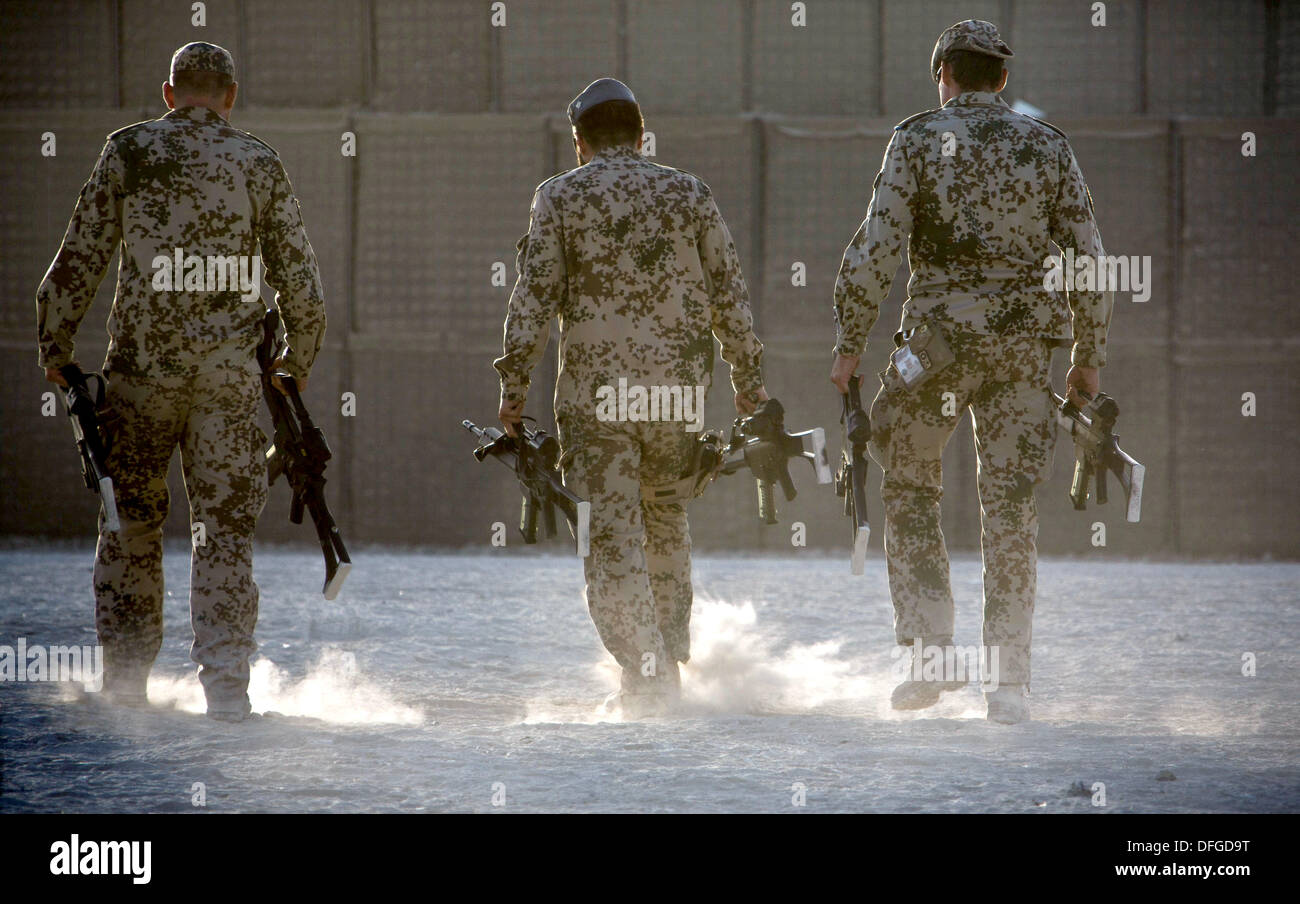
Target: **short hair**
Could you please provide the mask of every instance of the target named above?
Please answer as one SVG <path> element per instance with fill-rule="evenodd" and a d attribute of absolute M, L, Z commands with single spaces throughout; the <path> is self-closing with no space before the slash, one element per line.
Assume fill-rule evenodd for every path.
<path fill-rule="evenodd" d="M 948 62 L 951 66 L 951 76 L 958 86 L 967 91 L 984 90 L 992 90 L 999 84 L 1005 61 L 992 55 L 966 50 L 955 50 L 945 56 L 943 62 Z"/>
<path fill-rule="evenodd" d="M 644 123 L 639 104 L 624 100 L 609 100 L 595 106 L 581 116 L 575 126 L 578 136 L 594 151 L 621 145 L 634 145 L 642 135 Z"/>
<path fill-rule="evenodd" d="M 172 86 L 175 91 L 185 95 L 212 98 L 222 95 L 234 81 L 227 73 L 197 70 L 180 70 L 173 74 Z"/>

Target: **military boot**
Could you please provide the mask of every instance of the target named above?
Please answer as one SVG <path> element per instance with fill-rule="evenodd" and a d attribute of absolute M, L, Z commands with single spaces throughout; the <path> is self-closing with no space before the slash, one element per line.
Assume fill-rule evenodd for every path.
<path fill-rule="evenodd" d="M 666 716 L 672 713 L 680 701 L 680 669 L 677 660 L 671 660 L 670 666 L 652 678 L 646 678 L 632 670 L 624 670 L 621 689 L 606 699 L 603 709 L 607 712 L 617 712 L 623 719 L 634 720 L 650 717 Z"/>
<path fill-rule="evenodd" d="M 1029 720 L 1029 710 L 1024 686 L 1019 684 L 1005 684 L 992 691 L 985 691 L 987 707 L 987 719 L 995 723 L 1010 725 Z"/>
<path fill-rule="evenodd" d="M 896 687 L 891 696 L 891 705 L 894 710 L 910 711 L 928 708 L 936 704 L 944 692 L 958 690 L 966 686 L 968 682 L 955 680 L 929 680 L 915 677 L 923 673 L 922 664 L 917 661 L 918 649 L 914 642 L 912 647 L 907 679 Z M 945 647 L 952 646 L 952 637 L 943 636 L 927 639 L 923 637 L 919 650 L 922 657 L 926 648 L 934 646 Z"/>

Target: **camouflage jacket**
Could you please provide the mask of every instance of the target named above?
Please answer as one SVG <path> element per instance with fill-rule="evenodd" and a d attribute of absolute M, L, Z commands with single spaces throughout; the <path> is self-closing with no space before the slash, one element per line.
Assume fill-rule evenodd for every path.
<path fill-rule="evenodd" d="M 39 366 L 60 366 L 74 359 L 74 337 L 116 250 L 121 247 L 115 297 L 108 324 L 110 342 L 104 369 L 130 376 L 187 376 L 222 367 L 254 368 L 265 306 L 259 297 L 242 298 L 237 271 L 242 262 L 247 287 L 261 279 L 274 289 L 291 345 L 285 367 L 296 376 L 307 377 L 321 345 L 325 328 L 324 302 L 317 262 L 303 226 L 298 202 L 276 152 L 257 138 L 231 126 L 215 112 L 202 107 L 182 107 L 156 120 L 138 123 L 111 134 L 77 202 L 61 246 L 37 292 Z"/>
<path fill-rule="evenodd" d="M 1087 187 L 1066 137 L 1052 126 L 1013 111 L 993 92 L 965 92 L 942 106 L 899 123 L 889 143 L 865 219 L 845 252 L 834 291 L 839 354 L 860 355 L 897 269 L 902 242 L 907 239 L 911 274 L 901 328 L 912 328 L 926 313 L 984 334 L 1047 337 L 1067 346 L 1073 337 L 1072 363 L 1087 366 L 1104 366 L 1113 292 L 1078 290 L 1064 294 L 1045 288 L 1046 260 L 1055 246 L 1099 259 L 1104 253 Z"/>
<path fill-rule="evenodd" d="M 710 386 L 714 351 L 711 333 L 718 338 L 737 393 L 761 387 L 761 344 L 753 333 L 748 294 L 733 241 L 707 186 L 694 175 L 647 161 L 633 148 L 611 148 L 596 155 L 590 162 L 542 183 L 533 195 L 529 231 L 518 244 L 518 278 L 509 303 L 504 329 L 503 356 L 493 363 L 500 376 L 503 398 L 515 402 L 526 398 L 532 370 L 545 350 L 551 317 L 560 317 L 559 370 L 555 392 L 556 414 L 591 415 L 598 387 L 617 385 L 619 378 L 646 386 Z"/>

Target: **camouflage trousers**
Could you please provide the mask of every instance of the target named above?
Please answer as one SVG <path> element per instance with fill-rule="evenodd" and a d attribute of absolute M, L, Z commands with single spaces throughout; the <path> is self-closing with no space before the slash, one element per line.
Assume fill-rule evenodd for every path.
<path fill-rule="evenodd" d="M 114 431 L 107 467 L 114 480 L 122 531 L 104 532 L 102 514 L 94 575 L 97 632 L 105 654 L 105 689 L 130 696 L 144 695 L 147 678 L 163 639 L 162 529 L 170 506 L 166 478 L 171 453 L 179 446 L 190 510 L 192 548 L 189 603 L 194 638 L 190 657 L 198 664 L 209 712 L 248 712 L 249 659 L 256 650 L 253 634 L 258 612 L 258 588 L 252 577 L 252 542 L 256 522 L 268 495 L 263 454 L 267 439 L 255 422 L 262 391 L 257 373 L 227 368 L 189 378 L 130 378 L 108 375 L 107 398 L 121 418 Z"/>
<path fill-rule="evenodd" d="M 1052 346 L 1045 339 L 984 336 L 944 325 L 956 360 L 913 390 L 884 388 L 893 384 L 891 371 L 882 374 L 882 387 L 870 409 L 873 437 L 869 452 L 883 470 L 882 492 L 886 525 L 885 547 L 898 644 L 953 635 L 954 613 L 948 557 L 940 522 L 943 449 L 965 410 L 972 411 L 977 456 L 983 562 L 984 646 L 998 650 L 998 683 L 1029 684 L 1032 619 L 1036 588 L 1036 544 L 1038 529 L 1035 487 L 1050 476 L 1055 438 L 1049 374 Z"/>
<path fill-rule="evenodd" d="M 678 685 L 677 663 L 689 660 L 689 623 L 693 599 L 688 518 L 684 503 L 643 503 L 640 486 L 671 483 L 688 469 L 696 434 L 687 433 L 680 422 L 604 422 L 561 417 L 558 423 L 565 483 L 591 504 L 590 552 L 584 563 L 587 606 L 603 644 L 622 668 L 622 691 L 629 694 L 675 694 Z"/>

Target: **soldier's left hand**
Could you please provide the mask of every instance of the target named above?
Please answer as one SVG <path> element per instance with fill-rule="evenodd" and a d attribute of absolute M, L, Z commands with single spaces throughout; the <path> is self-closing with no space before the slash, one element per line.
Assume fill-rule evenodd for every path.
<path fill-rule="evenodd" d="M 272 385 L 283 394 L 288 394 L 281 377 L 273 374 L 272 379 Z M 306 393 L 308 378 L 294 378 L 299 393 Z M 285 359 L 281 358 L 273 363 L 272 368 L 273 371 L 285 370 Z"/>
<path fill-rule="evenodd" d="M 518 435 L 518 428 L 521 423 L 525 401 L 509 401 L 502 399 L 499 409 L 499 418 L 505 429 L 506 434 L 513 437 Z"/>
<path fill-rule="evenodd" d="M 55 367 L 47 367 L 45 370 L 45 376 L 46 380 L 62 387 L 67 388 L 68 385 L 66 380 L 62 375 L 59 368 Z"/>
<path fill-rule="evenodd" d="M 837 355 L 835 359 L 830 377 L 831 382 L 835 385 L 841 394 L 848 394 L 850 382 L 853 378 L 861 356 Z"/>

